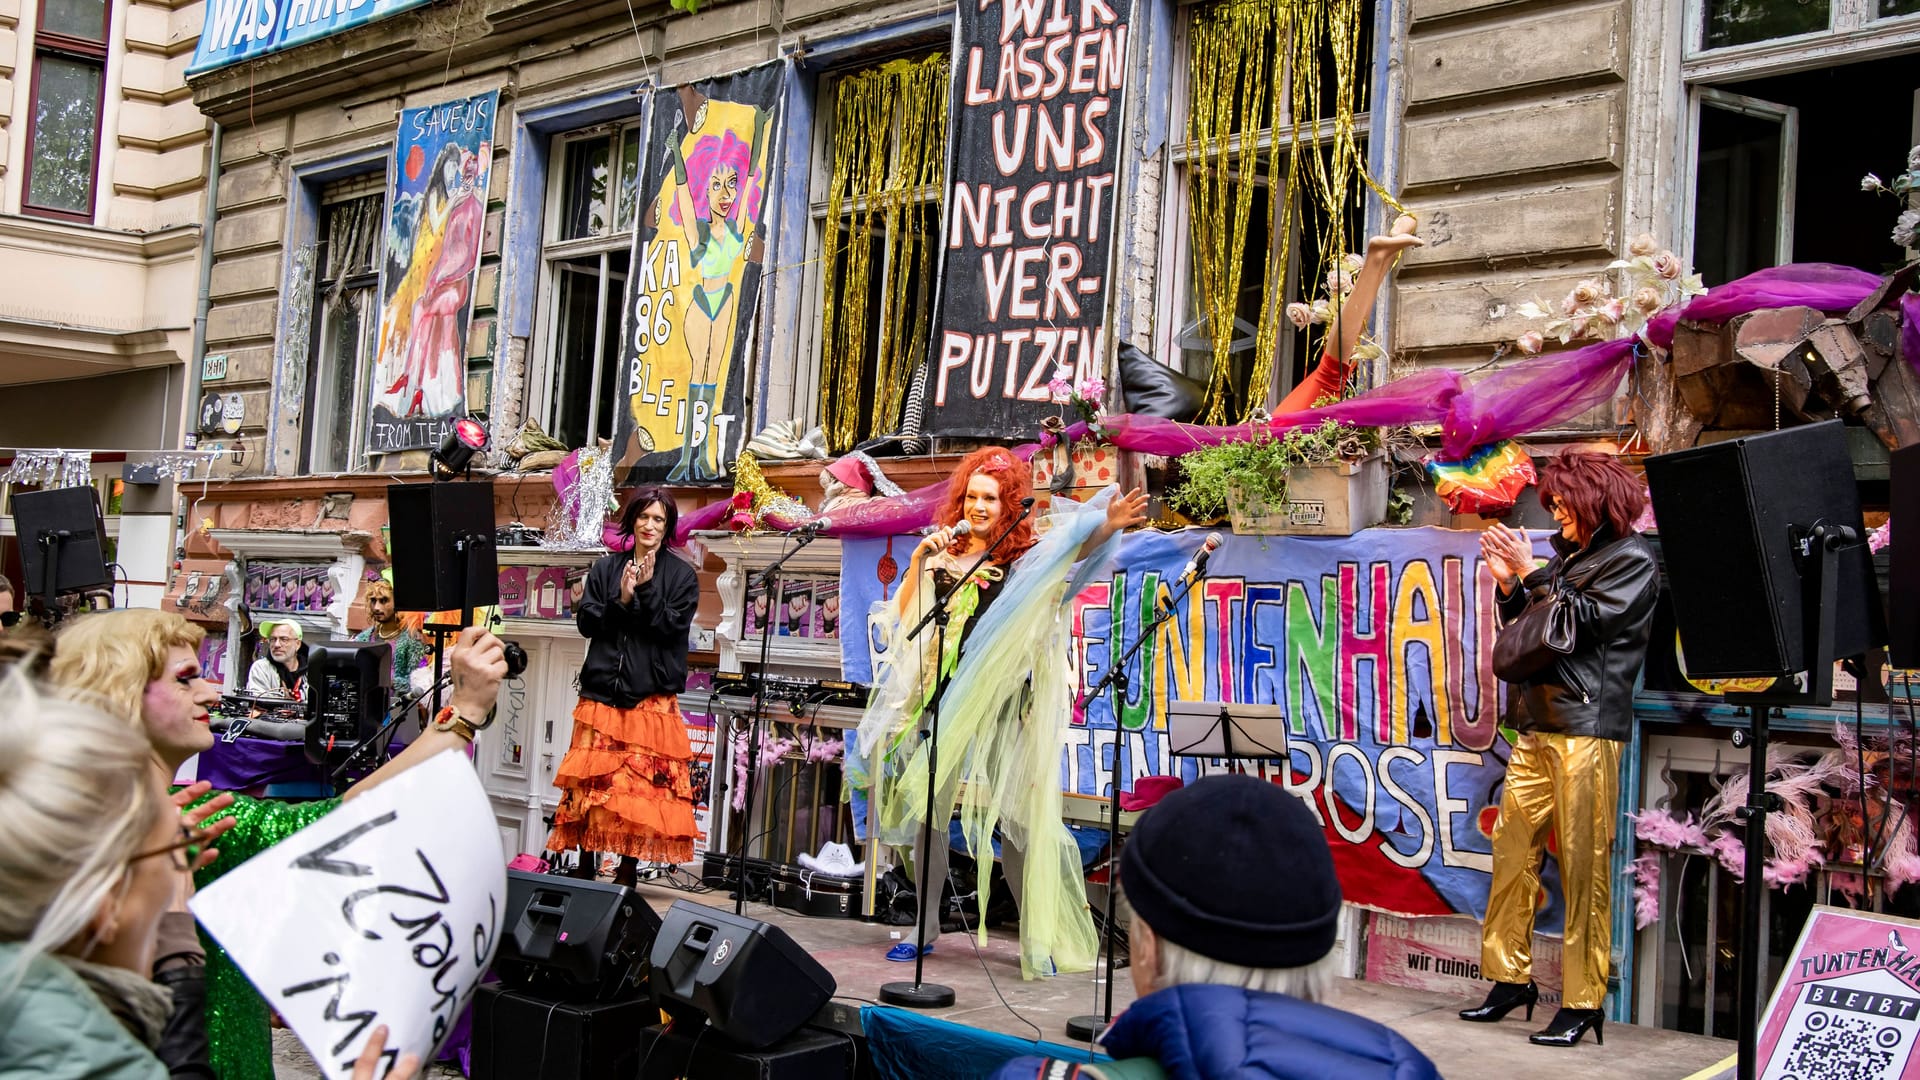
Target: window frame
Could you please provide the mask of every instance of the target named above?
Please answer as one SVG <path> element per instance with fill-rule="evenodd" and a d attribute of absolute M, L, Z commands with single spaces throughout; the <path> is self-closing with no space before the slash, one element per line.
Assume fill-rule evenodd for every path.
<path fill-rule="evenodd" d="M 841 78 L 899 59 L 923 60 L 934 53 L 952 53 L 951 42 L 932 43 L 907 39 L 898 50 L 866 56 L 821 72 L 817 75 L 809 167 L 805 178 L 806 242 L 794 383 L 795 403 L 805 408 L 799 416 L 805 429 L 821 423 L 822 400 L 819 389 L 824 343 L 821 333 L 826 298 L 821 266 L 832 177 L 834 94 Z M 915 208 L 923 210 L 928 204 L 939 205 L 944 194 L 943 185 L 929 184 L 914 193 Z M 873 271 L 885 282 L 897 247 L 891 236 L 883 239 L 883 257 Z M 863 207 L 864 197 L 842 201 L 843 221 Z M 946 251 L 942 235 L 935 250 L 934 274 L 940 274 Z M 953 131 L 951 115 L 942 154 L 951 165 Z M 896 108 L 892 131 L 895 154 L 901 118 Z M 868 429 L 858 439 L 862 442 L 893 432 L 878 432 Z M 879 361 L 877 352 L 868 358 L 868 368 Z M 936 233 L 944 230 L 945 220 L 935 221 Z M 874 418 L 869 414 L 864 422 L 871 424 Z"/>
<path fill-rule="evenodd" d="M 554 351 L 559 341 L 561 299 L 566 274 L 559 265 L 596 254 L 600 259 L 599 319 L 596 324 L 596 370 L 591 378 L 585 443 L 590 446 L 599 438 L 613 438 L 615 430 L 598 431 L 599 389 L 609 365 L 614 369 L 616 395 L 627 319 L 627 288 L 642 209 L 649 128 L 645 115 L 630 115 L 555 132 L 548 136 L 544 199 L 540 211 L 532 347 L 524 415 L 538 421 L 549 434 L 555 434 L 561 398 L 557 381 L 559 368 Z M 565 212 L 568 145 L 606 136 L 614 153 L 621 153 L 629 131 L 637 133 L 636 150 L 642 167 L 637 170 L 631 221 L 620 227 L 619 158 L 610 159 L 608 226 L 603 234 L 555 240 Z M 619 277 L 619 289 L 611 288 L 608 256 L 618 253 L 629 254 L 628 270 Z M 608 303 L 619 313 L 611 341 L 604 336 Z M 616 431 L 620 421 L 616 410 L 611 422 Z"/>
<path fill-rule="evenodd" d="M 1704 45 L 1709 0 L 1685 0 L 1681 73 L 1684 85 L 1723 83 L 1902 54 L 1920 49 L 1920 12 L 1886 16 L 1878 14 L 1878 0 L 1828 0 L 1829 16 L 1827 29 L 1772 39 L 1709 48 Z"/>
<path fill-rule="evenodd" d="M 1161 187 L 1160 225 L 1153 301 L 1154 353 L 1166 365 L 1182 371 L 1176 337 L 1190 312 L 1192 231 L 1188 179 L 1193 158 L 1183 137 L 1190 85 L 1191 19 L 1196 4 L 1183 2 L 1175 10 L 1170 43 L 1169 115 L 1165 174 Z M 1382 115 L 1382 76 L 1388 69 L 1391 35 L 1381 32 L 1380 15 L 1394 0 L 1375 0 L 1371 66 L 1367 87 L 1370 109 L 1355 114 L 1355 138 L 1364 146 L 1367 169 L 1377 177 L 1382 175 L 1381 138 L 1374 125 L 1375 115 Z M 1295 230 L 1276 303 L 1282 308 L 1292 298 L 1312 301 L 1308 296 L 1295 297 L 1307 269 L 1300 265 L 1302 219 L 1297 212 L 1284 220 L 1274 214 L 1267 239 L 1269 258 L 1280 228 L 1288 224 Z M 1273 125 L 1258 132 L 1255 145 L 1262 154 L 1285 151 L 1295 142 L 1289 116 L 1275 116 Z M 1275 344 L 1274 371 L 1291 373 L 1298 364 L 1297 340 L 1280 311 L 1281 325 Z M 1272 409 L 1298 381 L 1290 380 L 1284 386 L 1277 380 L 1269 386 L 1263 408 Z M 1374 231 L 1379 209 L 1363 200 L 1361 218 L 1363 236 Z M 1333 120 L 1321 120 L 1313 126 L 1314 145 L 1324 145 L 1333 133 Z M 1229 139 L 1229 154 L 1243 146 L 1241 136 Z M 1383 304 L 1376 303 L 1376 318 Z"/>
<path fill-rule="evenodd" d="M 384 272 L 384 231 L 388 218 L 386 173 L 382 170 L 369 169 L 358 175 L 381 175 L 380 191 L 328 201 L 317 191 L 315 195 L 316 264 L 310 295 L 305 299 L 308 328 L 308 374 L 305 384 L 310 392 L 326 379 L 324 368 L 329 314 L 322 301 L 322 291 L 330 280 L 322 276 L 326 268 L 319 262 L 319 247 L 327 242 L 328 209 L 366 198 L 378 198 L 374 265 L 370 270 L 347 275 L 341 290 L 372 288 L 371 333 L 363 329 L 363 337 L 370 341 L 367 355 L 357 361 L 349 389 L 352 406 L 347 436 L 348 458 L 341 470 L 315 471 L 322 441 L 328 433 L 321 429 L 314 404 L 319 394 L 311 392 L 306 408 L 302 408 L 300 475 L 329 475 L 335 472 L 358 473 L 370 471 L 372 454 L 367 445 L 367 425 L 370 419 L 371 380 L 382 312 L 382 276 Z"/>
<path fill-rule="evenodd" d="M 100 38 L 92 40 L 46 29 L 46 11 L 49 0 L 38 0 L 31 54 L 33 68 L 25 118 L 27 128 L 22 171 L 21 210 L 23 214 L 92 225 L 96 215 L 99 192 L 100 149 L 105 122 L 108 64 L 112 25 L 112 2 L 103 3 Z M 97 67 L 98 76 L 85 212 L 39 205 L 32 203 L 34 154 L 39 132 L 36 120 L 44 70 L 42 58 L 48 55 Z"/>

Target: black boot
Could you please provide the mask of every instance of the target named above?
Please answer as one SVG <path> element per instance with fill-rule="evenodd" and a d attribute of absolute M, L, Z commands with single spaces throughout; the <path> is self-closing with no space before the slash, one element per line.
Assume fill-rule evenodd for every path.
<path fill-rule="evenodd" d="M 1495 982 L 1486 999 L 1480 1007 L 1460 1010 L 1459 1015 L 1461 1019 L 1474 1022 L 1491 1023 L 1500 1021 L 1509 1012 L 1518 1007 L 1525 1006 L 1526 1017 L 1529 1021 L 1539 996 L 1537 986 L 1531 981 L 1524 983 Z"/>
<path fill-rule="evenodd" d="M 1563 1007 L 1557 1011 L 1547 1028 L 1530 1036 L 1530 1041 L 1536 1045 L 1570 1047 L 1576 1045 L 1587 1030 L 1592 1029 L 1597 1044 L 1603 1045 L 1602 1027 L 1604 1016 L 1600 1009 L 1572 1009 Z"/>

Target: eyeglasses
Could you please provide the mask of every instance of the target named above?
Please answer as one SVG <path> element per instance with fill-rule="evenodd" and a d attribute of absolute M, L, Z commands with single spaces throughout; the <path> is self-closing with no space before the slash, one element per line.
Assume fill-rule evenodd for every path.
<path fill-rule="evenodd" d="M 12 610 L 4 612 L 0 612 L 0 628 L 10 628 L 16 625 L 23 618 L 23 613 L 16 610 Z"/>
<path fill-rule="evenodd" d="M 165 846 L 136 854 L 128 862 L 137 862 L 151 857 L 168 854 L 177 854 L 173 861 L 176 869 L 184 871 L 191 869 L 211 836 L 207 830 L 195 830 L 183 824 L 180 828 L 180 838 Z"/>

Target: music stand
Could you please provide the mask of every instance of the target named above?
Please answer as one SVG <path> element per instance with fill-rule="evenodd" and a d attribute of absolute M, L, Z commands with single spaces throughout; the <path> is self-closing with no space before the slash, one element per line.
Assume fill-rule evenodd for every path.
<path fill-rule="evenodd" d="M 23 594 L 39 598 L 45 618 L 55 619 L 57 596 L 111 584 L 103 554 L 97 491 L 90 487 L 80 486 L 16 494 L 12 503 L 23 572 Z"/>
<path fill-rule="evenodd" d="M 1199 701 L 1170 701 L 1167 708 L 1169 754 L 1173 756 L 1205 758 L 1285 760 L 1289 757 L 1287 723 L 1278 705 Z"/>

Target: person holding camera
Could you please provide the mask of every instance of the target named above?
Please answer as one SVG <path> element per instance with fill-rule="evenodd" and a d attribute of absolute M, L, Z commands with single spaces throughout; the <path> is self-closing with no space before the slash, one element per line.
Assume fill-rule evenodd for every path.
<path fill-rule="evenodd" d="M 176 613 L 147 609 L 124 609 L 77 618 L 60 630 L 50 668 L 51 681 L 71 694 L 84 695 L 136 730 L 159 783 L 174 777 L 189 759 L 214 745 L 208 711 L 219 703 L 219 689 L 203 677 L 196 651 L 205 632 Z M 450 748 L 465 752 L 476 732 L 489 723 L 507 666 L 501 641 L 480 627 L 468 627 L 449 648 L 450 701 L 424 733 L 397 756 L 348 789 L 341 798 L 351 799 Z M 225 811 L 205 829 L 209 839 L 219 837 L 218 857 L 202 851 L 192 867 L 200 888 L 335 809 L 343 799 L 291 803 L 222 793 L 196 803 L 210 790 L 204 782 L 176 791 L 173 800 L 188 827 L 197 827 Z M 206 1039 L 216 1074 L 225 1080 L 273 1080 L 269 1010 L 240 969 L 216 946 L 209 946 L 205 958 Z M 183 895 L 167 918 L 192 930 Z M 176 1065 L 165 1046 L 161 1057 Z M 170 933 L 168 922 L 162 922 L 162 938 Z"/>
<path fill-rule="evenodd" d="M 666 490 L 648 487 L 634 492 L 622 513 L 618 536 L 632 547 L 603 557 L 590 569 L 576 613 L 576 626 L 589 643 L 581 671 L 571 744 L 557 771 L 554 783 L 564 791 L 546 847 L 554 853 L 579 848 L 578 877 L 596 877 L 600 852 L 620 855 L 615 882 L 631 886 L 636 882 L 638 861 L 684 863 L 692 860 L 696 828 L 692 804 L 691 751 L 676 697 L 686 686 L 688 635 L 700 594 L 697 573 L 689 563 L 666 550 L 677 526 L 677 504 Z"/>

